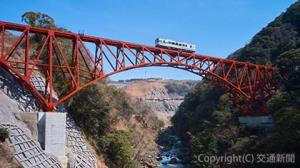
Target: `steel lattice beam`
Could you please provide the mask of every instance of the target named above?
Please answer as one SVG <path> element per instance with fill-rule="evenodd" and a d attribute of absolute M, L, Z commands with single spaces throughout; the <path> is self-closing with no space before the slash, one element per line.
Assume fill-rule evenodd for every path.
<path fill-rule="evenodd" d="M 192 72 L 205 78 L 210 82 L 219 86 L 223 89 L 225 93 L 229 93 L 232 102 L 240 108 L 242 114 L 252 114 L 258 110 L 261 114 L 265 114 L 266 110 L 264 105 L 267 99 L 276 92 L 276 84 L 274 81 L 277 71 L 275 68 L 226 59 L 217 58 L 209 56 L 166 49 L 119 41 L 50 29 L 39 28 L 4 22 L 0 22 L 0 65 L 19 78 L 24 85 L 36 96 L 38 102 L 45 111 L 51 111 L 59 104 L 66 100 L 84 88 L 94 83 L 98 80 L 106 78 L 114 74 L 135 68 L 153 66 L 166 66 L 178 68 Z M 31 83 L 30 78 L 37 75 L 42 76 L 45 80 L 46 86 L 43 91 L 36 89 Z M 58 98 L 54 99 L 56 93 Z M 52 88 L 57 92 L 53 93 Z"/>

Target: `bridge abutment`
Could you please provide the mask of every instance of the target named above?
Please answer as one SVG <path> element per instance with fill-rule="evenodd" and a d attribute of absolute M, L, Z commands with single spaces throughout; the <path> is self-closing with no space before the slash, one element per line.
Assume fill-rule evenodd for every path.
<path fill-rule="evenodd" d="M 66 166 L 67 162 L 67 157 L 65 156 L 66 140 L 66 113 L 62 112 L 39 112 L 38 115 L 38 139 L 42 147 L 45 151 L 45 152 L 54 156 L 58 158 L 64 167 Z"/>

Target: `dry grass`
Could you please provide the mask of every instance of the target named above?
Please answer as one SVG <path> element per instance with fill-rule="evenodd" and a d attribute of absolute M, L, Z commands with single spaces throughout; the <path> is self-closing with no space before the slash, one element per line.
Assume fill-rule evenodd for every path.
<path fill-rule="evenodd" d="M 16 168 L 21 167 L 14 159 L 13 151 L 12 150 L 6 142 L 2 142 L 4 143 L 0 143 L 0 168 Z"/>
<path fill-rule="evenodd" d="M 129 96 L 139 98 L 145 98 L 149 91 L 155 87 L 155 88 L 159 88 L 164 86 L 164 83 L 161 81 L 137 81 L 139 82 L 135 82 L 131 83 L 123 88 L 122 88 Z"/>

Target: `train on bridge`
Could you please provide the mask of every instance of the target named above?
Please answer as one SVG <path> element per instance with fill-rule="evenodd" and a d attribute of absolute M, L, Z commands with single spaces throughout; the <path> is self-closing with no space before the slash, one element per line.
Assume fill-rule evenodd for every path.
<path fill-rule="evenodd" d="M 196 45 L 183 42 L 176 41 L 167 39 L 159 38 L 158 37 L 155 41 L 155 46 L 157 47 L 170 49 L 175 50 L 182 51 L 186 52 L 193 53 L 196 51 Z"/>

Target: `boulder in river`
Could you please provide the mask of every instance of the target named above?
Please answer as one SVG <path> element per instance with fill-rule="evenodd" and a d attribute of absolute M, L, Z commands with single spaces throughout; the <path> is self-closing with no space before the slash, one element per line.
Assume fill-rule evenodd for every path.
<path fill-rule="evenodd" d="M 162 159 L 162 157 L 161 156 L 157 156 L 156 159 L 157 161 L 161 161 Z"/>
<path fill-rule="evenodd" d="M 170 159 L 172 160 L 169 161 L 169 164 L 174 164 L 178 163 L 178 162 L 177 158 L 174 157 Z"/>

